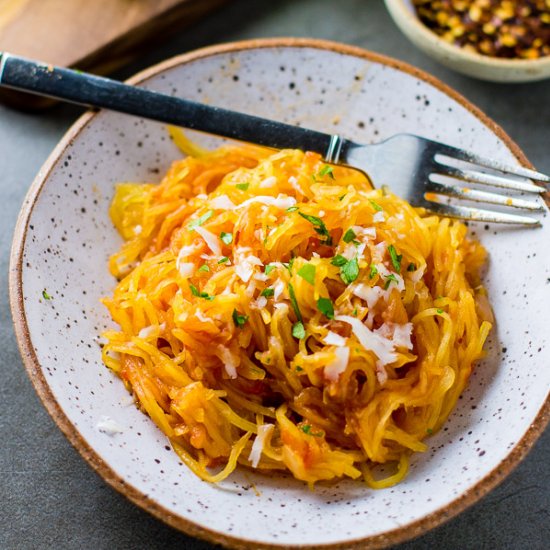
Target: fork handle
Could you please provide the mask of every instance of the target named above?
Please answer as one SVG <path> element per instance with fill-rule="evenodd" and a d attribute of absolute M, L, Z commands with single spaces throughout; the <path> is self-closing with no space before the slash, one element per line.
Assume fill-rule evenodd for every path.
<path fill-rule="evenodd" d="M 277 148 L 298 148 L 323 154 L 328 162 L 337 162 L 343 140 L 339 137 L 266 119 L 163 94 L 83 72 L 54 66 L 6 53 L 0 52 L 0 85 L 89 107 L 103 108 L 239 140 Z"/>

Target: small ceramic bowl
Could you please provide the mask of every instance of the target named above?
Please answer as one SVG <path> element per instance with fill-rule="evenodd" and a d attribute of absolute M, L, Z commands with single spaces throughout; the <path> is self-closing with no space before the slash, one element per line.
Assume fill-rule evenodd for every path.
<path fill-rule="evenodd" d="M 469 386 L 442 430 L 428 439 L 429 452 L 414 455 L 408 477 L 396 487 L 375 492 L 359 482 L 319 483 L 312 492 L 301 482 L 285 475 L 264 475 L 241 467 L 218 486 L 203 482 L 181 463 L 161 431 L 133 405 L 121 381 L 102 364 L 98 336 L 113 324 L 99 299 L 112 293 L 116 281 L 108 274 L 107 259 L 122 244 L 108 215 L 116 181 L 157 182 L 181 153 L 169 138 L 165 125 L 101 110 L 85 114 L 66 134 L 38 175 L 26 198 L 16 229 L 10 273 L 10 294 L 17 338 L 27 370 L 48 411 L 79 452 L 104 479 L 128 498 L 178 529 L 231 547 L 251 549 L 304 548 L 380 548 L 418 535 L 465 509 L 502 480 L 526 453 L 546 424 L 550 413 L 548 390 L 550 384 L 548 315 L 550 266 L 544 252 L 550 239 L 550 223 L 536 230 L 488 230 L 469 224 L 491 254 L 485 280 L 498 322 L 487 343 L 488 357 L 475 368 Z M 135 76 L 130 82 L 147 88 L 327 132 L 338 132 L 365 143 L 378 141 L 400 132 L 416 133 L 510 163 L 528 163 L 519 149 L 496 124 L 443 83 L 406 64 L 342 44 L 302 39 L 274 39 L 217 46 L 177 57 Z M 223 142 L 216 137 L 189 132 L 204 147 L 217 147 Z"/>
<path fill-rule="evenodd" d="M 459 72 L 478 79 L 497 82 L 525 82 L 542 80 L 550 77 L 550 56 L 532 60 L 495 58 L 468 51 L 447 42 L 438 36 L 422 23 L 416 13 L 412 0 L 385 0 L 386 7 L 397 26 L 413 43 L 427 54 L 443 64 Z"/>

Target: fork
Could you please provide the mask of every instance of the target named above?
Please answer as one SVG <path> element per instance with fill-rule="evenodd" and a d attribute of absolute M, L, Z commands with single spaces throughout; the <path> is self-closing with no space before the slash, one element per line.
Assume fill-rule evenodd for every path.
<path fill-rule="evenodd" d="M 0 85 L 32 93 L 51 97 L 90 107 L 103 108 L 239 140 L 276 148 L 298 148 L 322 154 L 327 163 L 343 163 L 365 172 L 375 186 L 386 186 L 413 205 L 440 215 L 468 220 L 539 226 L 539 219 L 510 213 L 452 203 L 453 199 L 472 201 L 496 205 L 505 210 L 509 207 L 531 211 L 544 211 L 542 202 L 466 187 L 463 182 L 499 187 L 509 191 L 539 195 L 547 190 L 531 181 L 550 182 L 550 177 L 525 167 L 508 165 L 467 151 L 412 134 L 398 134 L 379 143 L 367 145 L 356 143 L 337 134 L 332 135 L 159 93 L 79 71 L 56 67 L 0 51 Z"/>

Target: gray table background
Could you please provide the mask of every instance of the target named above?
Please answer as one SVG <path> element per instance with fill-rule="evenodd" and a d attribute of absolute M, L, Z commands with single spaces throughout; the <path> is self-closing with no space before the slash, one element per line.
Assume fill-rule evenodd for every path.
<path fill-rule="evenodd" d="M 143 512 L 109 487 L 91 470 L 63 436 L 40 403 L 21 363 L 12 329 L 8 303 L 7 280 L 9 249 L 17 214 L 30 183 L 55 144 L 80 113 L 76 107 L 63 106 L 41 115 L 22 114 L 0 106 L 0 358 L 2 380 L 0 386 L 0 549 L 39 548 L 73 549 L 77 548 L 112 549 L 140 548 L 208 550 L 212 545 L 185 536 Z M 259 0 L 236 0 L 219 12 L 172 39 L 117 75 L 123 78 L 144 67 L 176 54 L 209 44 L 242 39 L 273 36 L 308 36 L 347 42 L 402 59 L 434 74 L 466 96 L 503 127 L 541 171 L 550 173 L 550 82 L 519 85 L 502 85 L 480 82 L 456 74 L 440 66 L 410 45 L 393 24 L 380 0 L 282 0 L 271 2 Z M 546 430 L 526 460 L 499 487 L 463 514 L 420 538 L 399 546 L 400 550 L 437 548 L 520 548 L 541 549 L 550 547 L 550 430 Z"/>

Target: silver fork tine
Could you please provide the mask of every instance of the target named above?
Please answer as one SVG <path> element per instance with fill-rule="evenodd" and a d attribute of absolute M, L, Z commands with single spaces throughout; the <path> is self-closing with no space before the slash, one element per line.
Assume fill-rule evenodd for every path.
<path fill-rule="evenodd" d="M 486 158 L 470 152 L 444 144 L 442 144 L 432 141 L 434 152 L 434 156 L 438 154 L 461 160 L 508 174 L 532 179 L 543 182 L 550 182 L 550 176 L 541 173 L 533 170 L 518 166 L 514 166 L 495 160 Z"/>
<path fill-rule="evenodd" d="M 436 159 L 433 160 L 442 166 L 441 174 L 462 180 L 477 183 L 490 185 L 517 191 L 536 193 L 542 193 L 546 191 L 544 187 L 533 184 L 526 181 L 520 181 L 492 174 L 485 173 L 472 170 L 464 170 L 453 167 L 447 166 Z"/>
<path fill-rule="evenodd" d="M 534 218 L 527 217 L 468 207 L 449 205 L 428 201 L 430 205 L 424 205 L 430 212 L 444 216 L 469 220 L 479 222 L 504 223 L 521 225 L 533 227 L 541 227 L 540 221 Z"/>
<path fill-rule="evenodd" d="M 473 201 L 525 209 L 533 211 L 539 211 L 544 210 L 543 205 L 539 203 L 488 192 L 430 181 L 426 185 L 426 191 L 429 193 L 434 193 L 461 199 L 464 199 Z"/>

